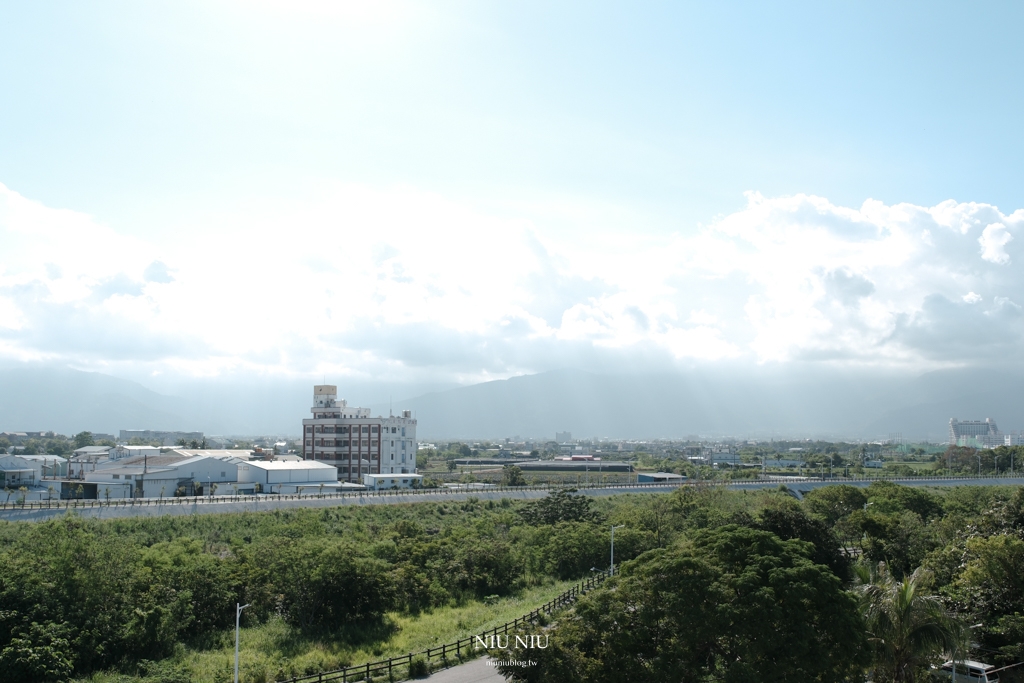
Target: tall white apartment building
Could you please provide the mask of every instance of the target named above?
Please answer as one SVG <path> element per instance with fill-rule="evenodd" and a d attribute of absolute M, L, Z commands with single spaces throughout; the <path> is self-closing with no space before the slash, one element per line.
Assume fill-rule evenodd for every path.
<path fill-rule="evenodd" d="M 403 410 L 400 416 L 371 417 L 369 408 L 350 407 L 344 399 L 338 400 L 336 385 L 315 385 L 312 417 L 303 420 L 303 453 L 305 459 L 321 461 L 337 467 L 339 480 L 361 484 L 365 474 L 414 474 L 416 470 L 416 421 L 408 410 Z"/>

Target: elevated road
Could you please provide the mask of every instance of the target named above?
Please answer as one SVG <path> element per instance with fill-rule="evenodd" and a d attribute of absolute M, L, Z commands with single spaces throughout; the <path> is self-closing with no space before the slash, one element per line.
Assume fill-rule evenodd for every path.
<path fill-rule="evenodd" d="M 106 502 L 97 500 L 36 502 L 20 505 L 9 503 L 0 503 L 0 521 L 40 521 L 73 512 L 84 517 L 97 518 L 254 512 L 298 508 L 323 508 L 344 505 L 372 505 L 448 501 L 518 499 L 537 499 L 545 496 L 557 487 L 495 488 L 465 490 L 437 489 L 294 496 L 219 496 L 211 498 L 182 498 L 142 499 Z M 776 488 L 783 484 L 797 499 L 815 488 L 839 484 L 866 487 L 878 479 L 845 478 L 821 479 L 791 477 L 769 477 L 764 479 L 706 483 L 738 490 L 750 490 Z M 924 477 L 884 479 L 899 484 L 918 487 L 941 486 L 1024 486 L 1024 476 L 1000 477 Z M 576 488 L 580 493 L 593 496 L 606 496 L 627 493 L 669 493 L 680 487 L 702 485 L 691 480 L 683 484 L 599 484 L 581 485 Z"/>

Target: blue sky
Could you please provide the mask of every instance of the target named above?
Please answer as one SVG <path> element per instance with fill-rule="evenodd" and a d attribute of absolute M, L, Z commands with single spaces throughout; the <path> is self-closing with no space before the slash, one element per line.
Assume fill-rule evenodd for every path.
<path fill-rule="evenodd" d="M 1024 203 L 1022 169 L 1022 7 L 1015 3 L 342 3 L 270 2 L 134 3 L 4 3 L 0 34 L 0 178 L 11 208 L 0 214 L 1 357 L 128 373 L 264 371 L 423 378 L 465 382 L 576 364 L 591 367 L 690 362 L 880 362 L 916 368 L 983 362 L 1008 350 L 932 347 L 924 330 L 976 312 L 980 325 L 1008 325 L 1010 356 L 1019 355 L 1019 282 L 1011 272 Z M 218 327 L 257 324 L 295 330 L 297 313 L 323 321 L 322 331 L 265 344 L 240 343 L 225 332 L 170 339 L 164 330 L 187 327 L 191 312 Z M 88 330 L 103 338 L 120 324 L 138 330 L 140 350 L 75 342 Z M 796 252 L 799 275 L 786 289 L 764 259 Z M 831 287 L 857 280 L 856 312 L 832 312 Z M 834 221 L 871 225 L 877 249 L 864 251 L 849 230 L 828 232 Z M 322 285 L 331 292 L 316 305 L 292 303 Z M 273 286 L 253 282 L 259 271 L 281 278 Z M 789 339 L 797 328 L 817 341 L 802 345 Z M 921 234 L 952 230 L 949 244 Z M 61 256 L 54 240 L 78 245 Z M 823 229 L 840 241 L 815 241 Z"/>

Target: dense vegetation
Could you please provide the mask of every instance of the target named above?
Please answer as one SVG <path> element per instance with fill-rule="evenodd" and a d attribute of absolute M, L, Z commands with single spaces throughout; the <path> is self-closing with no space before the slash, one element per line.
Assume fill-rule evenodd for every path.
<path fill-rule="evenodd" d="M 333 639 L 389 637 L 395 615 L 415 615 L 497 600 L 551 581 L 579 578 L 608 565 L 609 525 L 625 525 L 616 531 L 616 558 L 623 562 L 620 574 L 557 621 L 539 666 L 511 672 L 525 680 L 612 681 L 623 670 L 635 681 L 665 681 L 665 671 L 691 671 L 690 680 L 854 680 L 873 665 L 876 680 L 911 680 L 946 647 L 966 640 L 954 627 L 940 632 L 945 642 L 889 655 L 879 649 L 881 629 L 912 628 L 880 619 L 882 599 L 909 599 L 965 624 L 983 624 L 969 635 L 979 646 L 974 657 L 1003 664 L 1019 660 L 1024 639 L 1024 493 L 1013 488 L 967 487 L 931 491 L 875 481 L 868 489 L 832 485 L 812 492 L 800 503 L 784 491 L 732 492 L 712 486 L 688 487 L 669 495 L 634 495 L 592 500 L 564 490 L 530 503 L 469 501 L 202 516 L 87 520 L 72 515 L 42 524 L 0 524 L 0 681 L 58 681 L 106 670 L 139 676 L 188 652 L 223 646 L 233 626 L 235 602 L 250 603 L 242 625 Z"/>
<path fill-rule="evenodd" d="M 233 627 L 235 603 L 250 603 L 242 622 L 251 625 L 278 618 L 298 632 L 330 633 L 344 623 L 380 631 L 387 612 L 411 613 L 514 593 L 539 582 L 584 576 L 595 565 L 607 565 L 608 535 L 588 499 L 563 492 L 530 504 L 478 501 L 185 517 L 137 518 L 97 521 L 70 516 L 40 524 L 3 524 L 0 535 L 0 681 L 52 681 L 112 668 L 135 673 L 139 663 L 167 658 L 181 642 L 198 649 L 214 643 L 222 632 Z M 629 558 L 657 544 L 655 535 L 638 529 L 617 538 L 619 557 Z M 609 507 L 616 516 L 628 510 L 630 503 Z"/>
<path fill-rule="evenodd" d="M 503 672 L 520 681 L 759 681 L 780 680 L 821 681 L 862 680 L 869 668 L 875 681 L 920 681 L 929 666 L 955 650 L 962 659 L 973 645 L 972 658 L 999 664 L 1021 661 L 1024 638 L 1024 489 L 970 486 L 932 491 L 877 482 L 865 489 L 837 485 L 814 490 L 800 503 L 782 494 L 762 495 L 692 487 L 652 502 L 645 512 L 646 528 L 658 528 L 659 546 L 622 565 L 619 575 L 587 596 L 550 631 L 550 648 L 526 653 L 538 666 L 505 668 Z M 1001 673 L 1003 680 L 1013 679 L 1012 670 Z"/>

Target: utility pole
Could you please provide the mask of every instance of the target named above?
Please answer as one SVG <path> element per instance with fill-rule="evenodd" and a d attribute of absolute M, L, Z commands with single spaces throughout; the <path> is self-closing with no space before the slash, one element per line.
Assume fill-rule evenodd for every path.
<path fill-rule="evenodd" d="M 239 658 L 239 629 L 240 617 L 242 610 L 252 605 L 248 604 L 243 606 L 236 602 L 236 613 L 235 646 L 234 677 L 234 683 L 238 683 L 239 677 L 238 678 Z"/>
<path fill-rule="evenodd" d="M 610 576 L 614 576 L 614 532 L 616 528 L 621 528 L 625 525 L 620 525 L 616 526 L 611 526 L 611 532 L 610 565 Z"/>

